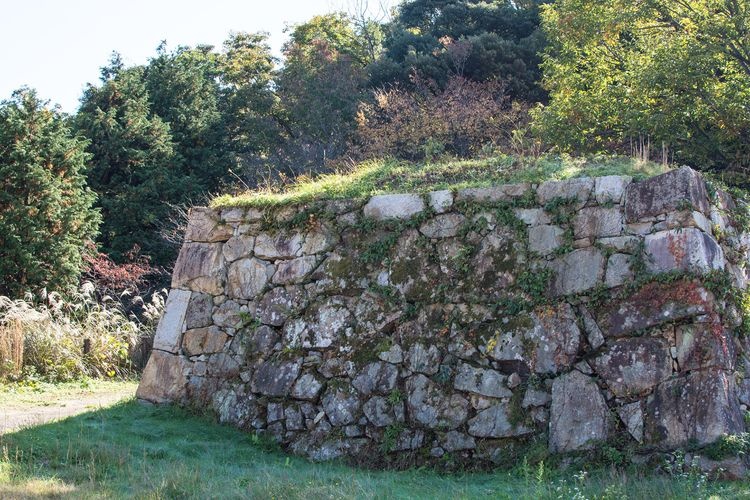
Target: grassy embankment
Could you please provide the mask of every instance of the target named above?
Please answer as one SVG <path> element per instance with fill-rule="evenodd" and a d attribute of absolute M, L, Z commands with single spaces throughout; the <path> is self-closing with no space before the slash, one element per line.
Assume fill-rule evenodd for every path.
<path fill-rule="evenodd" d="M 636 178 L 650 177 L 664 172 L 669 168 L 661 164 L 641 161 L 624 157 L 594 157 L 590 158 L 546 157 L 534 160 L 524 160 L 509 156 L 498 156 L 482 159 L 416 164 L 393 160 L 375 160 L 363 163 L 350 171 L 323 175 L 312 178 L 303 177 L 288 185 L 251 191 L 235 196 L 225 195 L 212 199 L 211 206 L 218 208 L 240 206 L 262 207 L 301 203 L 326 199 L 359 199 L 378 194 L 395 193 L 425 193 L 434 190 L 492 186 L 505 183 L 536 182 L 586 176 L 630 175 Z"/>
<path fill-rule="evenodd" d="M 552 471 L 541 465 L 487 473 L 451 474 L 430 470 L 412 470 L 403 472 L 358 470 L 339 463 L 314 464 L 296 457 L 290 457 L 251 435 L 177 408 L 142 406 L 130 398 L 111 407 L 0 436 L 0 498 L 284 498 L 566 498 L 742 498 L 750 495 L 750 484 L 707 481 L 703 475 L 687 473 L 658 475 L 637 470 L 593 469 L 584 473 L 578 470 Z M 14 395 L 16 403 L 35 404 L 50 397 L 49 391 L 22 392 Z M 52 389 L 59 396 L 77 389 L 64 387 Z M 3 390 L 0 395 L 5 402 L 9 391 Z"/>

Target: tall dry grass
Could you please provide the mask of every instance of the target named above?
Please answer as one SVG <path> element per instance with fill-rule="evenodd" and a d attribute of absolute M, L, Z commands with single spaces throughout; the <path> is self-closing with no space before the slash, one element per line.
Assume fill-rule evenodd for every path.
<path fill-rule="evenodd" d="M 85 282 L 78 292 L 67 298 L 54 292 L 14 300 L 0 295 L 0 378 L 18 378 L 26 376 L 39 376 L 47 380 L 60 381 L 71 380 L 85 376 L 98 377 L 127 376 L 134 371 L 132 355 L 142 341 L 151 335 L 164 306 L 164 294 L 154 294 L 150 302 L 143 304 L 143 320 L 138 320 L 123 313 L 117 301 L 108 296 L 96 301 L 94 285 Z M 139 296 L 130 300 L 143 301 Z"/>

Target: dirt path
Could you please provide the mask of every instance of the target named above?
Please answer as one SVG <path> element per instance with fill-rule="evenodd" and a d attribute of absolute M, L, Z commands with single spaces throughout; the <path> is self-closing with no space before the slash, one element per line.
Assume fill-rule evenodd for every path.
<path fill-rule="evenodd" d="M 109 406 L 125 398 L 132 397 L 135 391 L 135 385 L 123 383 L 121 387 L 109 387 L 78 391 L 74 394 L 42 393 L 33 398 L 17 398 L 3 405 L 2 394 L 0 394 L 0 435 L 22 428 L 41 424 Z"/>

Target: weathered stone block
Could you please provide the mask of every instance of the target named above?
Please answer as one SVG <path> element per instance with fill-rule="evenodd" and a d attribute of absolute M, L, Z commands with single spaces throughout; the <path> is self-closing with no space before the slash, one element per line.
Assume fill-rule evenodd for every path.
<path fill-rule="evenodd" d="M 617 412 L 629 433 L 637 442 L 642 443 L 643 441 L 643 429 L 644 425 L 642 405 L 640 401 L 639 401 L 628 404 L 625 404 L 617 408 Z"/>
<path fill-rule="evenodd" d="M 423 373 L 429 375 L 433 375 L 438 372 L 441 359 L 441 354 L 439 349 L 434 345 L 426 347 L 421 343 L 415 343 L 410 348 L 406 356 L 406 364 L 409 369 L 415 372 Z"/>
<path fill-rule="evenodd" d="M 187 363 L 183 357 L 157 350 L 153 350 L 142 375 L 140 383 L 136 393 L 136 398 L 159 404 L 179 402 L 186 396 L 186 389 L 187 379 L 184 372 L 187 367 Z"/>
<path fill-rule="evenodd" d="M 270 235 L 266 233 L 261 233 L 256 237 L 254 249 L 255 256 L 261 259 L 267 260 L 290 259 L 301 256 L 302 250 L 303 236 L 298 233 L 289 234 L 285 233 L 279 233 L 274 235 Z"/>
<path fill-rule="evenodd" d="M 698 173 L 688 167 L 682 168 L 642 181 L 629 184 L 626 190 L 625 201 L 626 218 L 628 222 L 635 222 L 641 219 L 667 213 L 687 204 L 707 215 L 709 209 L 708 196 L 704 180 Z"/>
<path fill-rule="evenodd" d="M 194 292 L 191 296 L 185 317 L 185 329 L 191 329 L 211 326 L 211 321 L 213 305 L 213 297 L 208 294 Z"/>
<path fill-rule="evenodd" d="M 484 438 L 500 438 L 524 435 L 533 432 L 533 430 L 521 424 L 514 425 L 509 422 L 509 403 L 500 403 L 479 412 L 476 416 L 468 421 L 468 433 L 473 436 Z"/>
<path fill-rule="evenodd" d="M 465 216 L 458 214 L 451 213 L 447 214 L 439 215 L 423 223 L 419 231 L 428 238 L 444 238 L 456 236 L 458 233 L 465 220 Z"/>
<path fill-rule="evenodd" d="M 506 376 L 494 370 L 478 368 L 475 368 L 468 364 L 462 363 L 458 368 L 454 383 L 454 388 L 458 390 L 476 393 L 488 397 L 503 398 L 507 398 L 511 397 L 513 393 L 506 385 Z"/>
<path fill-rule="evenodd" d="M 352 386 L 356 388 L 359 392 L 365 395 L 369 395 L 374 393 L 383 394 L 388 394 L 395 388 L 398 376 L 398 370 L 394 365 L 383 362 L 375 362 L 366 365 L 352 381 Z"/>
<path fill-rule="evenodd" d="M 212 327 L 192 329 L 185 332 L 182 343 L 183 351 L 189 356 L 193 356 L 203 354 L 217 353 L 223 350 L 227 340 L 228 336 L 217 327 L 212 325 Z"/>
<path fill-rule="evenodd" d="M 729 371 L 734 370 L 736 358 L 734 341 L 729 331 L 723 326 L 717 318 L 712 322 L 676 326 L 675 332 L 676 358 L 681 372 L 704 369 L 709 367 L 723 369 Z"/>
<path fill-rule="evenodd" d="M 252 391 L 264 395 L 274 397 L 284 397 L 288 395 L 300 372 L 302 362 L 302 358 L 292 361 L 267 361 L 261 364 L 257 369 L 254 374 L 252 382 Z"/>
<path fill-rule="evenodd" d="M 462 189 L 457 192 L 456 199 L 457 202 L 466 201 L 483 202 L 487 203 L 508 202 L 521 198 L 527 195 L 531 188 L 530 184 L 522 183 L 517 184 L 511 184 L 495 186 L 487 188 L 470 188 Z"/>
<path fill-rule="evenodd" d="M 542 208 L 516 208 L 514 211 L 515 216 L 529 226 L 546 225 L 552 223 L 551 218 Z"/>
<path fill-rule="evenodd" d="M 306 373 L 299 377 L 294 386 L 291 394 L 293 398 L 303 400 L 312 401 L 316 401 L 324 385 L 313 375 L 309 373 Z"/>
<path fill-rule="evenodd" d="M 247 259 L 242 259 L 232 263 L 229 267 L 227 282 L 227 296 L 240 299 L 253 299 L 263 292 L 266 286 L 274 274 L 274 266 L 256 258 L 251 258 Z"/>
<path fill-rule="evenodd" d="M 722 249 L 712 237 L 696 228 L 684 228 L 686 229 L 663 231 L 645 236 L 645 256 L 648 269 L 654 273 L 661 273 L 676 270 L 703 272 L 713 270 L 722 270 L 725 265 L 724 255 Z"/>
<path fill-rule="evenodd" d="M 249 257 L 252 253 L 254 246 L 255 240 L 254 236 L 244 235 L 234 236 L 227 241 L 223 246 L 223 256 L 227 262 L 232 262 L 240 258 Z"/>
<path fill-rule="evenodd" d="M 282 326 L 290 315 L 295 311 L 301 310 L 305 304 L 305 295 L 303 290 L 299 287 L 290 286 L 292 287 L 276 287 L 267 292 L 263 297 L 258 306 L 260 322 L 264 324 L 274 326 Z"/>
<path fill-rule="evenodd" d="M 207 293 L 213 295 L 219 295 L 223 294 L 224 283 L 226 279 L 226 270 L 221 243 L 185 243 L 182 247 L 174 267 L 171 284 L 171 288 L 189 289 L 193 291 Z"/>
<path fill-rule="evenodd" d="M 651 337 L 622 339 L 615 342 L 604 352 L 593 359 L 593 366 L 598 375 L 606 382 L 608 388 L 618 397 L 629 397 L 642 395 L 650 391 L 653 387 L 669 378 L 672 374 L 672 360 L 668 344 L 665 340 Z"/>
<path fill-rule="evenodd" d="M 353 389 L 344 387 L 335 389 L 329 387 L 329 389 L 324 395 L 322 399 L 322 405 L 325 411 L 329 421 L 334 426 L 341 426 L 351 424 L 358 420 L 361 406 L 360 398 Z"/>
<path fill-rule="evenodd" d="M 428 193 L 429 203 L 432 210 L 438 214 L 444 213 L 452 207 L 453 203 L 453 195 L 451 191 L 447 190 L 437 191 Z"/>
<path fill-rule="evenodd" d="M 574 206 L 579 209 L 585 206 L 589 198 L 594 187 L 594 181 L 592 178 L 584 177 L 558 181 L 547 181 L 542 183 L 537 189 L 537 199 L 540 205 L 544 206 L 549 202 L 556 199 L 570 199 L 575 200 Z"/>
<path fill-rule="evenodd" d="M 234 229 L 231 225 L 222 223 L 218 213 L 213 209 L 202 207 L 195 207 L 190 209 L 188 217 L 188 221 L 185 233 L 185 242 L 199 242 L 210 243 L 227 241 L 233 235 Z"/>
<path fill-rule="evenodd" d="M 391 194 L 389 195 L 380 195 L 372 197 L 363 209 L 365 217 L 373 218 L 377 220 L 394 219 L 408 219 L 424 210 L 425 206 L 421 196 L 412 194 Z"/>
<path fill-rule="evenodd" d="M 583 238 L 590 238 L 613 237 L 621 235 L 624 229 L 624 220 L 622 212 L 619 208 L 590 207 L 581 209 L 573 219 L 574 238 L 578 239 Z"/>
<path fill-rule="evenodd" d="M 290 260 L 280 262 L 273 277 L 273 284 L 283 284 L 300 283 L 310 274 L 314 271 L 317 265 L 317 258 L 314 256 L 306 256 Z"/>
<path fill-rule="evenodd" d="M 616 287 L 628 283 L 634 279 L 634 273 L 632 270 L 632 265 L 633 257 L 626 254 L 613 254 L 608 259 L 605 278 L 605 284 L 609 287 Z"/>
<path fill-rule="evenodd" d="M 574 370 L 555 379 L 552 386 L 552 400 L 550 412 L 550 425 L 549 446 L 550 452 L 557 453 L 593 448 L 597 442 L 605 440 L 608 436 L 609 424 L 609 409 L 595 382 L 589 377 Z"/>
<path fill-rule="evenodd" d="M 184 290 L 172 289 L 169 294 L 165 306 L 164 312 L 158 324 L 152 348 L 173 353 L 178 353 L 179 349 L 187 311 L 192 293 Z"/>
<path fill-rule="evenodd" d="M 528 231 L 529 245 L 529 250 L 542 256 L 546 256 L 552 253 L 564 243 L 564 236 L 565 232 L 561 227 L 552 225 L 539 225 L 530 227 Z"/>
<path fill-rule="evenodd" d="M 632 177 L 628 176 L 604 176 L 595 179 L 594 196 L 596 200 L 599 204 L 614 203 L 621 203 L 627 186 L 632 182 Z"/>
<path fill-rule="evenodd" d="M 552 281 L 551 292 L 555 296 L 582 293 L 595 287 L 603 281 L 605 258 L 598 249 L 591 247 L 573 251 L 555 259 L 548 265 L 554 273 Z"/>
<path fill-rule="evenodd" d="M 693 372 L 665 382 L 659 385 L 647 401 L 645 423 L 645 441 L 650 444 L 670 448 L 684 446 L 690 441 L 699 445 L 712 443 L 725 434 L 736 434 L 744 431 L 744 425 L 737 398 L 734 376 L 727 371 L 709 369 Z"/>
<path fill-rule="evenodd" d="M 469 402 L 464 398 L 456 394 L 448 395 L 436 384 L 422 374 L 418 374 L 407 379 L 405 386 L 407 397 L 407 403 L 409 419 L 414 423 L 434 429 L 435 428 L 455 429 L 465 422 L 468 414 Z"/>

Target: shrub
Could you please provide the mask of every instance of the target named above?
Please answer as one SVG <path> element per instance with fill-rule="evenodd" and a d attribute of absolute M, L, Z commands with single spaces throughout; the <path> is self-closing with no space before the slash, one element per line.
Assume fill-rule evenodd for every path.
<path fill-rule="evenodd" d="M 415 80 L 416 90 L 409 91 L 396 87 L 375 91 L 372 103 L 361 104 L 357 117 L 357 144 L 354 149 L 354 155 L 364 158 L 391 156 L 411 160 L 418 160 L 444 152 L 460 157 L 474 156 L 484 151 L 497 149 L 518 154 L 528 154 L 531 143 L 526 139 L 528 127 L 528 108 L 523 104 L 511 102 L 505 91 L 505 85 L 500 81 L 476 82 L 457 76 L 450 79 L 445 89 L 439 89 L 433 83 Z"/>
<path fill-rule="evenodd" d="M 111 297 L 105 297 L 100 301 L 95 301 L 95 287 L 90 283 L 86 283 L 69 300 L 54 292 L 35 297 L 28 295 L 23 299 L 14 300 L 0 295 L 0 378 L 16 378 L 35 373 L 49 381 L 66 381 L 86 376 L 97 377 L 124 377 L 134 372 L 132 354 L 144 338 L 149 336 L 163 308 L 164 294 L 155 294 L 150 303 L 144 305 L 144 321 L 138 321 L 125 315 Z"/>

